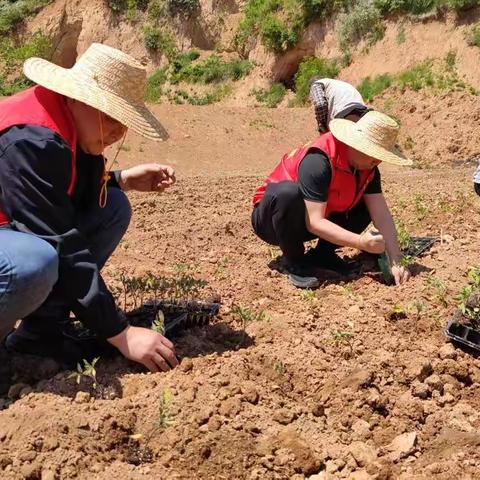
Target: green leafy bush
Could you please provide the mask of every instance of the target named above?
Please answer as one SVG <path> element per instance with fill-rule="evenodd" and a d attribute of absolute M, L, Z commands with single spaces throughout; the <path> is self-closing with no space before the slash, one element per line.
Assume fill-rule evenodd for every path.
<path fill-rule="evenodd" d="M 193 83 L 201 83 L 205 84 L 230 80 L 238 80 L 249 73 L 253 67 L 253 63 L 246 60 L 237 60 L 229 62 L 222 62 L 217 55 L 211 55 L 198 63 L 188 63 L 177 71 L 172 77 L 172 83 L 177 83 L 180 81 L 185 81 Z"/>
<path fill-rule="evenodd" d="M 433 70 L 433 63 L 431 60 L 427 60 L 416 65 L 410 69 L 399 74 L 398 75 L 396 81 L 397 85 L 403 90 L 407 88 L 417 91 L 426 87 L 430 87 L 435 85 L 435 76 Z"/>
<path fill-rule="evenodd" d="M 371 102 L 375 97 L 379 95 L 389 87 L 390 87 L 392 83 L 392 79 L 390 75 L 386 74 L 372 78 L 370 77 L 366 77 L 357 88 L 363 98 L 365 102 Z"/>
<path fill-rule="evenodd" d="M 294 102 L 298 105 L 302 105 L 306 103 L 309 95 L 309 84 L 311 79 L 316 76 L 319 76 L 327 78 L 333 78 L 337 76 L 339 72 L 339 68 L 337 63 L 328 59 L 311 57 L 302 61 L 294 78 L 296 97 Z"/>
<path fill-rule="evenodd" d="M 414 15 L 422 15 L 433 11 L 440 6 L 443 0 L 374 0 L 374 6 L 379 10 L 382 15 L 385 15 L 394 12 L 408 13 Z"/>
<path fill-rule="evenodd" d="M 348 50 L 349 46 L 356 43 L 361 40 L 366 39 L 370 45 L 383 38 L 385 30 L 385 25 L 381 18 L 380 11 L 374 5 L 371 0 L 362 0 L 354 5 L 350 11 L 340 17 L 337 35 L 340 47 L 344 51 Z"/>
<path fill-rule="evenodd" d="M 146 25 L 143 29 L 144 40 L 146 48 L 151 51 L 161 51 L 169 61 L 173 61 L 178 56 L 178 50 L 174 38 L 167 33 L 163 32 L 160 27 L 152 25 Z"/>
<path fill-rule="evenodd" d="M 284 85 L 280 83 L 275 83 L 268 89 L 254 89 L 252 92 L 258 102 L 263 104 L 270 108 L 274 108 L 281 102 L 285 95 L 286 89 Z"/>
<path fill-rule="evenodd" d="M 329 16 L 334 11 L 340 7 L 341 3 L 335 0 L 248 0 L 244 10 L 244 17 L 235 35 L 234 44 L 237 49 L 243 52 L 247 46 L 249 39 L 259 35 L 262 42 L 268 50 L 279 53 L 294 46 L 298 41 L 302 32 L 311 21 L 319 21 Z"/>
<path fill-rule="evenodd" d="M 145 101 L 152 103 L 157 102 L 160 98 L 162 94 L 162 88 L 167 79 L 167 70 L 165 67 L 159 69 L 152 75 L 148 78 L 146 87 L 145 96 Z"/>
<path fill-rule="evenodd" d="M 22 21 L 27 17 L 38 12 L 42 7 L 50 3 L 50 0 L 18 0 L 14 1 L 6 0 L 0 0 L 0 34 L 4 34 L 8 32 L 18 23 Z"/>

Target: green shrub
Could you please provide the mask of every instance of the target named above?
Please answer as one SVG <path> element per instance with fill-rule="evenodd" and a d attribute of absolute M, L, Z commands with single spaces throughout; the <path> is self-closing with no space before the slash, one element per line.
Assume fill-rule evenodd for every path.
<path fill-rule="evenodd" d="M 480 23 L 477 23 L 469 32 L 467 35 L 467 41 L 470 46 L 475 46 L 480 47 Z"/>
<path fill-rule="evenodd" d="M 177 90 L 173 92 L 169 93 L 168 98 L 171 102 L 178 104 L 183 104 L 187 103 L 198 106 L 202 106 L 218 102 L 223 99 L 231 93 L 231 87 L 228 85 L 220 85 L 215 87 L 210 91 L 203 94 L 190 94 L 184 90 Z"/>
<path fill-rule="evenodd" d="M 194 61 L 199 58 L 200 54 L 197 50 L 192 50 L 185 53 L 178 55 L 172 62 L 171 66 L 173 75 L 180 72 L 184 69 Z"/>
<path fill-rule="evenodd" d="M 185 81 L 193 83 L 201 83 L 205 84 L 230 80 L 238 80 L 249 73 L 253 69 L 253 64 L 246 60 L 237 60 L 230 62 L 223 63 L 217 55 L 211 55 L 198 63 L 188 63 L 182 68 L 175 73 L 172 77 L 172 82 L 177 83 L 180 81 Z"/>
<path fill-rule="evenodd" d="M 162 31 L 160 27 L 151 25 L 146 25 L 143 29 L 144 40 L 146 48 L 151 51 L 161 51 L 169 61 L 173 61 L 177 57 L 178 53 L 177 47 L 175 41 L 172 36 Z"/>
<path fill-rule="evenodd" d="M 383 15 L 394 12 L 398 12 L 416 15 L 422 15 L 431 12 L 440 6 L 443 0 L 374 0 L 374 5 L 380 12 Z"/>
<path fill-rule="evenodd" d="M 284 85 L 280 83 L 275 83 L 268 89 L 256 89 L 252 90 L 252 95 L 254 95 L 257 101 L 265 105 L 270 108 L 276 107 L 282 100 L 286 92 L 286 89 Z"/>
<path fill-rule="evenodd" d="M 184 15 L 188 16 L 190 15 L 199 9 L 199 0 L 167 0 L 168 9 L 171 15 Z"/>
<path fill-rule="evenodd" d="M 390 87 L 392 83 L 392 79 L 390 75 L 386 74 L 372 78 L 367 77 L 363 80 L 359 86 L 357 87 L 365 102 L 371 102 L 375 97 L 379 95 L 389 87 Z"/>
<path fill-rule="evenodd" d="M 260 35 L 262 42 L 268 50 L 278 54 L 282 53 L 285 50 L 294 46 L 298 40 L 299 32 L 297 28 L 293 30 L 289 29 L 285 22 L 272 15 L 268 15 L 261 25 Z"/>
<path fill-rule="evenodd" d="M 298 105 L 304 105 L 308 99 L 310 86 L 309 84 L 311 79 L 316 76 L 320 76 L 326 78 L 333 78 L 337 76 L 339 72 L 339 68 L 337 63 L 328 59 L 311 57 L 313 58 L 308 58 L 302 61 L 294 78 L 296 97 L 294 102 Z"/>
<path fill-rule="evenodd" d="M 354 44 L 365 38 L 371 45 L 383 37 L 385 30 L 385 26 L 381 18 L 380 11 L 374 5 L 371 0 L 361 0 L 347 13 L 340 17 L 337 35 L 340 47 L 343 51 L 348 50 L 349 46 Z"/>
<path fill-rule="evenodd" d="M 156 102 L 160 99 L 162 92 L 162 88 L 167 79 L 167 71 L 166 67 L 159 69 L 152 75 L 148 78 L 146 87 L 145 96 L 145 101 L 152 103 Z"/>
<path fill-rule="evenodd" d="M 148 8 L 147 10 L 149 19 L 153 21 L 154 22 L 158 22 L 161 18 L 165 16 L 166 11 L 165 4 L 163 0 L 150 0 L 148 4 Z"/>
<path fill-rule="evenodd" d="M 455 10 L 466 10 L 474 7 L 480 5 L 480 0 L 446 0 L 449 7 Z"/>
<path fill-rule="evenodd" d="M 34 85 L 25 77 L 19 73 L 23 62 L 30 57 L 39 57 L 49 59 L 52 51 L 52 43 L 50 39 L 40 32 L 36 32 L 29 41 L 18 46 L 14 44 L 12 40 L 5 38 L 0 38 L 0 79 L 0 95 L 10 95 Z"/>
<path fill-rule="evenodd" d="M 127 0 L 108 0 L 108 4 L 109 8 L 115 12 L 119 13 L 123 13 L 127 8 Z"/>
<path fill-rule="evenodd" d="M 38 12 L 42 7 L 50 3 L 50 0 L 18 0 L 14 1 L 6 0 L 0 0 L 0 34 L 4 34 L 8 32 L 18 23 L 22 21 L 27 17 Z"/>
<path fill-rule="evenodd" d="M 244 10 L 244 17 L 240 24 L 235 36 L 234 45 L 237 49 L 243 52 L 247 45 L 249 39 L 259 35 L 263 44 L 271 51 L 278 53 L 294 46 L 298 41 L 302 32 L 311 21 L 319 21 L 329 16 L 332 12 L 340 7 L 341 3 L 336 0 L 248 0 Z"/>

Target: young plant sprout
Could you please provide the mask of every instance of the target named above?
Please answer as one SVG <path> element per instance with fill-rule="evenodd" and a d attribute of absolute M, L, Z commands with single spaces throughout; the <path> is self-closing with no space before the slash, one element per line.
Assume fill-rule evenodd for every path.
<path fill-rule="evenodd" d="M 68 378 L 75 378 L 77 383 L 80 384 L 82 378 L 88 378 L 92 380 L 92 385 L 95 390 L 97 388 L 96 369 L 96 365 L 100 357 L 95 357 L 90 364 L 86 359 L 83 359 L 83 367 L 77 362 L 77 370 L 71 373 Z"/>

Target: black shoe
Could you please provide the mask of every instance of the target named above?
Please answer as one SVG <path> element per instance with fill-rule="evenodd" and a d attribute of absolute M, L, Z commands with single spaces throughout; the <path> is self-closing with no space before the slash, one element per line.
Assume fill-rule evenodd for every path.
<path fill-rule="evenodd" d="M 298 288 L 308 289 L 317 288 L 320 284 L 320 280 L 315 276 L 313 274 L 307 266 L 300 264 L 289 264 L 286 268 L 288 274 L 288 278 L 291 284 Z"/>
<path fill-rule="evenodd" d="M 36 333 L 31 333 L 25 330 L 21 330 L 18 328 L 9 334 L 8 334 L 4 341 L 5 348 L 9 353 L 33 355 L 44 357 L 58 357 L 58 355 L 61 350 L 63 339 L 62 335 L 49 336 Z"/>
<path fill-rule="evenodd" d="M 359 267 L 358 262 L 348 262 L 342 259 L 334 250 L 310 249 L 305 256 L 305 260 L 310 265 L 315 267 L 332 271 L 345 275 L 350 273 Z"/>

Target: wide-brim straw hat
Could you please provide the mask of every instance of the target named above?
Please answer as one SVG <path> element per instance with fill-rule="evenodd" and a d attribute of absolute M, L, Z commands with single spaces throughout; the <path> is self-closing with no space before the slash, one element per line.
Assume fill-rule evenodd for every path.
<path fill-rule="evenodd" d="M 108 115 L 144 137 L 155 140 L 164 140 L 168 138 L 168 134 L 166 130 L 144 104 L 144 95 L 146 83 L 146 70 L 137 60 L 121 51 L 103 44 L 93 43 L 77 60 L 72 68 L 66 69 L 46 60 L 34 57 L 27 60 L 24 64 L 24 73 L 32 81 L 48 89 L 84 103 Z"/>
<path fill-rule="evenodd" d="M 396 146 L 399 130 L 399 126 L 397 122 L 385 114 L 375 111 L 368 112 L 356 122 L 344 119 L 333 119 L 329 125 L 329 129 L 334 137 L 343 143 L 371 157 L 384 162 L 397 165 L 412 165 L 413 162 L 401 153 Z"/>

